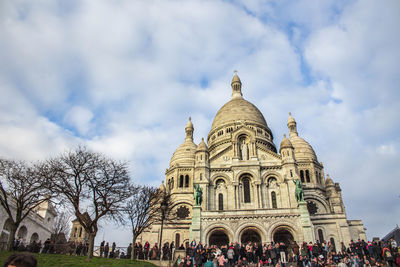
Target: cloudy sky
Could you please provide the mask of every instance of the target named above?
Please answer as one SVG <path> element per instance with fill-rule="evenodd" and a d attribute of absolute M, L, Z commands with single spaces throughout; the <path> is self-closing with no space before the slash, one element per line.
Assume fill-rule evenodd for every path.
<path fill-rule="evenodd" d="M 213 118 L 220 107 L 230 99 L 233 70 L 237 69 L 243 84 L 244 97 L 256 105 L 264 115 L 275 136 L 275 143 L 278 147 L 283 134 L 288 132 L 286 125 L 289 110 L 298 122 L 299 134 L 313 146 L 327 173 L 341 185 L 348 219 L 363 219 L 369 239 L 386 234 L 400 222 L 400 134 L 400 53 L 399 51 L 400 1 L 344 1 L 340 0 L 268 1 L 245 0 L 241 1 L 169 1 L 165 0 L 129 1 L 120 0 L 110 1 L 30 1 L 6 0 L 0 3 L 0 155 L 8 158 L 32 160 L 45 159 L 80 144 L 130 162 L 133 180 L 139 183 L 160 184 L 173 152 L 184 139 L 184 127 L 190 115 L 194 124 L 196 144 L 208 134 Z M 99 235 L 125 246 L 131 239 L 109 225 Z"/>

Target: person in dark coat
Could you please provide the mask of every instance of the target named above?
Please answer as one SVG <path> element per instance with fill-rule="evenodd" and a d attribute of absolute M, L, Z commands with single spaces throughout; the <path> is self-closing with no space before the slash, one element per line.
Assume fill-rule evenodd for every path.
<path fill-rule="evenodd" d="M 114 258 L 116 246 L 115 242 L 113 242 L 110 255 L 109 257 L 112 258 Z"/>
<path fill-rule="evenodd" d="M 168 243 L 164 243 L 164 244 L 162 248 L 162 260 L 168 260 L 169 254 L 169 247 Z"/>
<path fill-rule="evenodd" d="M 104 251 L 105 241 L 103 240 L 100 245 L 100 257 L 103 257 Z"/>
<path fill-rule="evenodd" d="M 199 248 L 197 248 L 194 253 L 194 262 L 196 265 L 197 266 L 202 266 L 202 262 L 201 251 Z"/>
<path fill-rule="evenodd" d="M 132 243 L 130 243 L 127 249 L 127 251 L 126 258 L 129 259 L 131 258 L 132 254 Z"/>
<path fill-rule="evenodd" d="M 104 248 L 104 252 L 105 258 L 108 258 L 109 254 L 109 243 L 107 242 Z"/>
<path fill-rule="evenodd" d="M 48 253 L 50 246 L 50 240 L 49 238 L 44 242 L 44 246 L 42 252 L 44 254 Z"/>
<path fill-rule="evenodd" d="M 247 255 L 246 250 L 246 249 L 244 245 L 245 244 L 241 244 L 240 250 L 239 254 L 240 252 L 240 259 L 244 259 L 242 258 L 246 257 L 246 253 Z"/>
<path fill-rule="evenodd" d="M 239 258 L 240 254 L 240 246 L 236 241 L 233 247 L 234 253 L 234 262 L 237 262 Z"/>
<path fill-rule="evenodd" d="M 259 261 L 259 260 L 261 257 L 263 253 L 263 249 L 261 245 L 256 243 L 255 246 L 254 251 L 255 249 L 255 261 L 253 262 L 258 263 Z"/>
<path fill-rule="evenodd" d="M 271 260 L 273 264 L 274 267 L 278 262 L 280 258 L 279 244 L 276 244 L 276 245 L 272 247 L 270 251 L 271 259 Z"/>
<path fill-rule="evenodd" d="M 83 248 L 82 242 L 79 242 L 77 247 L 76 248 L 76 255 L 79 256 L 80 256 Z"/>
<path fill-rule="evenodd" d="M 169 248 L 170 248 L 169 260 L 172 260 L 174 251 L 175 250 L 175 246 L 174 241 L 172 241 Z"/>
<path fill-rule="evenodd" d="M 139 241 L 138 248 L 138 252 L 139 250 L 138 255 L 137 257 L 142 260 L 145 259 L 145 253 L 142 245 Z"/>

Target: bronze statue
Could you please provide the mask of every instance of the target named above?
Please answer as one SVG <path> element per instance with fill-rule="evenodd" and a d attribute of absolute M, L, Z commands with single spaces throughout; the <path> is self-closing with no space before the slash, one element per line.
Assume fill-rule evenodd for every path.
<path fill-rule="evenodd" d="M 304 201 L 304 192 L 303 190 L 301 181 L 298 179 L 296 179 L 292 181 L 296 184 L 294 185 L 296 185 L 295 194 L 297 202 L 301 202 Z"/>
<path fill-rule="evenodd" d="M 203 195 L 202 190 L 198 183 L 195 187 L 194 197 L 195 203 L 195 205 L 201 205 L 202 201 L 202 193 Z"/>

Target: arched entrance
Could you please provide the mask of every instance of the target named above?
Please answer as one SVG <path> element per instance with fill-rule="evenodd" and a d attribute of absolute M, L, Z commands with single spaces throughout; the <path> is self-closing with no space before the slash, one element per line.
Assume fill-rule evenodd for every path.
<path fill-rule="evenodd" d="M 286 247 L 294 242 L 294 239 L 292 233 L 288 230 L 284 228 L 280 228 L 276 230 L 273 235 L 273 239 L 275 243 L 285 243 Z"/>
<path fill-rule="evenodd" d="M 21 226 L 19 230 L 18 229 L 17 237 L 18 239 L 22 239 L 24 241 L 27 235 L 27 230 L 26 226 Z"/>
<path fill-rule="evenodd" d="M 5 243 L 6 245 L 7 243 L 11 229 L 12 225 L 11 220 L 8 218 L 5 222 L 3 226 L 3 230 L 1 231 L 0 238 L 0 249 L 4 249 L 5 247 Z M 4 247 L 2 247 L 3 245 Z"/>
<path fill-rule="evenodd" d="M 209 238 L 209 245 L 218 245 L 216 246 L 228 245 L 229 243 L 229 238 L 227 234 L 222 230 L 216 230 L 214 231 L 213 231 Z"/>
<path fill-rule="evenodd" d="M 33 233 L 30 240 L 30 243 L 34 242 L 38 242 L 39 238 L 38 234 L 37 233 Z"/>
<path fill-rule="evenodd" d="M 261 237 L 259 233 L 256 230 L 252 229 L 248 229 L 244 230 L 241 236 L 241 243 L 244 244 L 249 242 L 256 243 L 261 243 Z"/>

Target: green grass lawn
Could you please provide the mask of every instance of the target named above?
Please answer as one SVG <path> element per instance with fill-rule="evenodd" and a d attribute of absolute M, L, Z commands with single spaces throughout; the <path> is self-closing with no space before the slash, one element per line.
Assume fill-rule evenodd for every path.
<path fill-rule="evenodd" d="M 119 267 L 125 267 L 132 266 L 139 267 L 156 266 L 149 263 L 137 261 L 133 261 L 126 259 L 110 259 L 94 257 L 91 261 L 87 261 L 86 257 L 80 256 L 74 256 L 54 254 L 35 254 L 34 255 L 38 262 L 38 267 L 64 267 L 68 266 L 81 267 L 93 267 L 97 266 L 106 267 L 112 266 Z M 10 252 L 0 251 L 0 266 L 2 266 L 5 260 L 12 254 L 15 252 Z M 15 253 L 20 253 L 19 251 Z"/>

